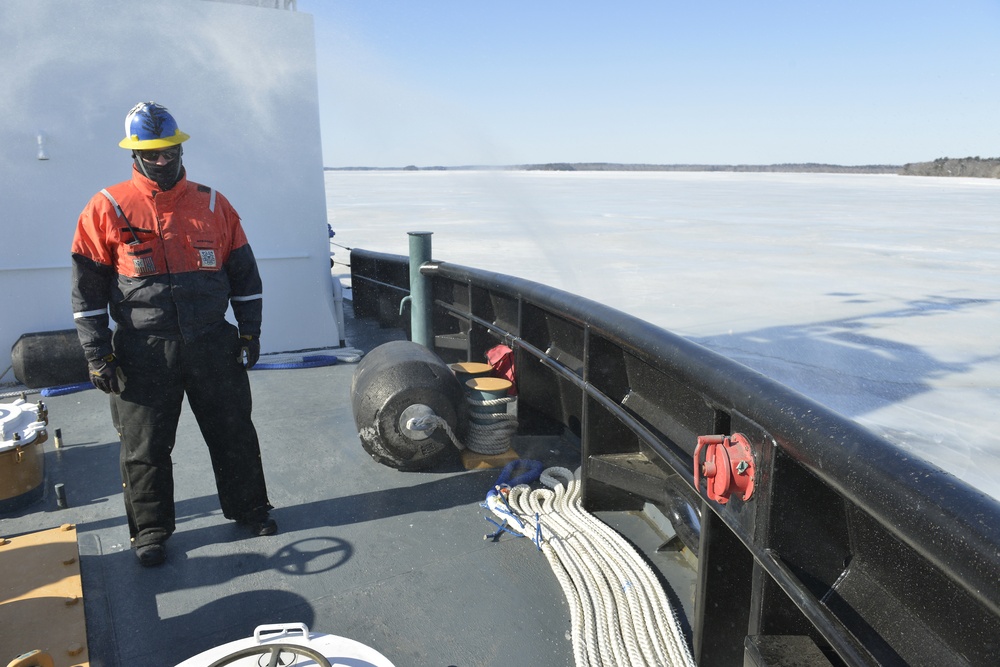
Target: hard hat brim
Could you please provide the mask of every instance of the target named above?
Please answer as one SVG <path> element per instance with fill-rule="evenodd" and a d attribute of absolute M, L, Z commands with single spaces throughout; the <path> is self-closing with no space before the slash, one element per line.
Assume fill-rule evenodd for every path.
<path fill-rule="evenodd" d="M 119 142 L 119 146 L 126 149 L 143 150 L 152 150 L 166 148 L 180 144 L 190 138 L 191 136 L 177 129 L 173 136 L 154 139 L 141 140 L 135 135 L 127 137 Z"/>

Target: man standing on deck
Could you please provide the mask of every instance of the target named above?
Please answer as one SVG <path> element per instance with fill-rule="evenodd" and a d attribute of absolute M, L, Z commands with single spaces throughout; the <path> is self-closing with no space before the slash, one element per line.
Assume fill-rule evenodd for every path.
<path fill-rule="evenodd" d="M 165 543 L 175 528 L 171 453 L 185 393 L 209 449 L 223 515 L 247 526 L 253 535 L 272 535 L 278 531 L 268 500 L 257 435 L 251 419 L 251 394 L 247 371 L 258 361 L 263 290 L 256 262 L 237 214 L 226 198 L 211 188 L 189 181 L 182 163 L 182 143 L 188 139 L 164 106 L 149 102 L 136 105 L 126 116 L 122 148 L 130 149 L 133 160 L 131 179 L 105 189 L 91 199 L 79 218 L 72 248 L 72 302 L 77 331 L 87 359 L 93 384 L 110 395 L 112 419 L 120 437 L 123 492 L 132 545 L 142 566 L 158 565 L 166 559 Z M 239 328 L 224 319 L 230 303 Z M 109 311 L 117 326 L 113 335 L 109 327 Z"/>

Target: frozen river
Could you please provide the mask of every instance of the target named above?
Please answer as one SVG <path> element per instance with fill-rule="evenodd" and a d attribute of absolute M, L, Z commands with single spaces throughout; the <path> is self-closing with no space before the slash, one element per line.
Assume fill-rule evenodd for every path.
<path fill-rule="evenodd" d="M 580 172 L 325 172 L 329 215 L 338 244 L 406 255 L 408 231 L 433 231 L 433 258 L 493 270 L 545 283 L 612 306 L 691 339 L 787 384 L 1000 499 L 1000 181 L 879 175 Z"/>

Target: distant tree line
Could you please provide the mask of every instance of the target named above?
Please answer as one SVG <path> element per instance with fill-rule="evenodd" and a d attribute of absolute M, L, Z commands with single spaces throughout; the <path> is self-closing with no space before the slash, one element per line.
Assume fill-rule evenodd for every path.
<path fill-rule="evenodd" d="M 656 171 L 685 172 L 757 172 L 814 173 L 892 174 L 926 176 L 942 176 L 1000 178 L 1000 158 L 982 158 L 978 157 L 960 158 L 939 158 L 931 162 L 909 163 L 901 166 L 883 164 L 850 166 L 816 163 L 788 163 L 764 165 L 653 164 L 629 163 L 553 163 L 500 166 L 438 166 L 418 167 L 414 165 L 403 167 L 382 168 L 360 167 L 330 168 L 325 170 L 401 171 L 525 170 L 530 171 L 623 171 L 646 172 Z"/>
<path fill-rule="evenodd" d="M 955 158 L 942 157 L 931 162 L 911 163 L 905 164 L 899 173 L 904 175 L 1000 178 L 1000 158 L 983 158 L 977 157 Z"/>
<path fill-rule="evenodd" d="M 521 165 L 516 169 L 547 171 L 655 171 L 740 172 L 787 172 L 810 173 L 899 173 L 900 165 L 861 165 L 849 166 L 814 163 L 789 163 L 766 165 L 729 165 L 697 164 L 631 164 L 609 163 L 550 163 L 544 164 Z"/>
<path fill-rule="evenodd" d="M 617 163 L 547 163 L 500 166 L 468 165 L 462 166 L 433 166 L 419 167 L 412 165 L 401 167 L 325 167 L 326 171 L 458 171 L 481 170 L 558 171 L 619 171 L 726 172 L 789 172 L 812 173 L 899 173 L 901 167 L 897 165 L 867 165 L 849 166 L 813 163 L 798 163 L 763 165 L 716 165 L 694 164 L 639 164 Z"/>

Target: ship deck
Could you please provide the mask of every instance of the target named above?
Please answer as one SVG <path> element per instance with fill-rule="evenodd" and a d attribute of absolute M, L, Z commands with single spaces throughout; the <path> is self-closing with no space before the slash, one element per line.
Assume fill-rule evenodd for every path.
<path fill-rule="evenodd" d="M 252 635 L 260 624 L 302 622 L 314 631 L 347 637 L 376 649 L 397 665 L 571 665 L 570 614 L 563 593 L 546 560 L 531 541 L 505 534 L 496 541 L 483 538 L 494 530 L 480 504 L 497 479 L 499 469 L 466 470 L 458 454 L 427 472 L 401 472 L 377 463 L 361 448 L 352 414 L 350 390 L 355 364 L 340 363 L 325 367 L 251 372 L 255 416 L 278 535 L 253 538 L 221 515 L 206 449 L 190 410 L 183 411 L 174 456 L 178 528 L 168 543 L 168 561 L 158 568 L 141 568 L 129 548 L 118 470 L 118 445 L 104 394 L 90 390 L 46 399 L 50 434 L 59 428 L 62 446 L 56 450 L 51 436 L 46 447 L 46 495 L 37 504 L 0 519 L 0 534 L 9 537 L 70 523 L 77 526 L 91 666 L 174 665 L 211 647 Z M 639 514 L 616 513 L 601 516 L 648 554 L 689 616 L 695 574 L 678 552 L 656 551 L 663 536 Z M 580 464 L 579 446 L 567 437 L 515 437 L 513 447 L 519 456 L 575 469 Z M 365 352 L 402 333 L 350 318 L 348 301 L 348 345 Z M 52 488 L 63 483 L 69 507 L 59 509 Z"/>

